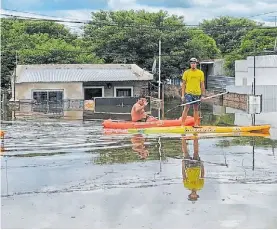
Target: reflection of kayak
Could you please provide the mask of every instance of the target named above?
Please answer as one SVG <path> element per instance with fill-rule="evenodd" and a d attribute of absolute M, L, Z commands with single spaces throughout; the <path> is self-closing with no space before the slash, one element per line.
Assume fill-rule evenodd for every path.
<path fill-rule="evenodd" d="M 113 121 L 109 119 L 110 120 L 104 120 L 104 122 L 102 124 L 104 128 L 115 129 L 124 129 L 135 128 L 133 129 L 140 128 L 161 127 L 181 126 L 181 121 L 180 119 L 170 120 L 162 120 L 147 122 L 142 122 L 122 121 Z M 190 116 L 188 116 L 185 123 L 186 126 L 192 126 L 196 123 L 194 123 L 194 118 Z"/>
<path fill-rule="evenodd" d="M 4 138 L 5 132 L 1 130 L 0 129 L 1 138 Z"/>
<path fill-rule="evenodd" d="M 201 139 L 211 138 L 220 137 L 261 137 L 266 138 L 270 137 L 270 134 L 268 133 L 264 133 L 246 132 L 231 132 L 229 133 L 205 133 L 194 135 L 193 134 L 182 136 L 182 139 L 188 140 Z"/>
<path fill-rule="evenodd" d="M 190 126 L 162 127 L 156 127 L 140 129 L 127 129 L 115 131 L 109 131 L 112 133 L 117 133 L 136 134 L 134 133 L 149 134 L 170 133 L 184 134 L 189 133 L 228 133 L 249 132 L 259 132 L 267 134 L 269 134 L 270 125 L 257 125 L 255 126 L 235 126 L 231 127 L 225 126 L 226 127 L 218 126 L 203 126 L 196 128 Z"/>

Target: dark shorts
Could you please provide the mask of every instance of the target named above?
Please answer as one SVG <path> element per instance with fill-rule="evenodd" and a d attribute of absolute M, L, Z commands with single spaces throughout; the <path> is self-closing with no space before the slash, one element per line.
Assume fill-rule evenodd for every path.
<path fill-rule="evenodd" d="M 141 119 L 136 122 L 146 122 L 149 117 L 149 115 L 146 115 L 146 118 Z"/>
<path fill-rule="evenodd" d="M 184 103 L 188 103 L 198 100 L 200 100 L 201 96 L 201 95 L 186 94 L 185 93 L 185 98 L 186 102 Z M 190 105 L 200 105 L 200 103 L 202 102 L 198 101 L 197 102 L 189 104 Z"/>
<path fill-rule="evenodd" d="M 194 167 L 201 167 L 202 163 L 202 162 L 200 158 L 196 159 L 194 159 L 191 157 L 187 158 L 183 158 L 184 164 L 185 164 L 185 168 Z"/>

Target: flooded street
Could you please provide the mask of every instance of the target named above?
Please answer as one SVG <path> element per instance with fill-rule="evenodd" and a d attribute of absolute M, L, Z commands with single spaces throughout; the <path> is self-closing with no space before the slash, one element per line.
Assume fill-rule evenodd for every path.
<path fill-rule="evenodd" d="M 35 121 L 3 121 L 1 129 L 7 132 L 2 146 L 1 171 L 2 228 L 277 228 L 277 194 L 276 117 L 277 113 L 272 112 L 266 115 L 260 113 L 256 118 L 257 124 L 272 120 L 271 136 L 267 137 L 259 136 L 222 136 L 210 137 L 201 134 L 197 141 L 190 138 L 186 140 L 179 135 L 173 134 L 144 136 L 140 135 L 118 135 L 104 134 L 100 121 Z M 190 187 L 183 179 L 184 156 L 193 156 L 193 150 L 196 146 L 199 150 L 199 156 L 202 161 L 203 179 L 199 182 L 198 199 L 193 201 L 188 199 L 191 192 Z M 222 125 L 243 123 L 248 126 L 252 116 L 239 113 L 214 115 L 210 110 L 202 113 L 204 124 Z"/>

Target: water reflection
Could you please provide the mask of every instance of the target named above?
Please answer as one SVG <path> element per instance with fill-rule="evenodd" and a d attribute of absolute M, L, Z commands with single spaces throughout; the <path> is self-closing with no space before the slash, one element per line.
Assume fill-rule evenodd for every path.
<path fill-rule="evenodd" d="M 203 188 L 204 184 L 204 166 L 203 161 L 201 161 L 199 154 L 199 147 L 198 136 L 197 134 L 192 137 L 193 141 L 193 153 L 189 154 L 187 142 L 187 137 L 183 135 L 181 139 L 182 143 L 182 148 L 184 160 L 183 158 L 182 163 L 182 171 L 183 181 L 184 187 L 191 191 L 191 192 L 188 196 L 188 200 L 192 201 L 196 201 L 199 197 L 200 196 L 196 193 L 199 191 Z"/>
<path fill-rule="evenodd" d="M 145 142 L 146 138 L 141 134 L 135 134 L 137 135 L 133 135 L 131 139 L 132 146 L 132 150 L 133 150 L 138 153 L 141 159 L 145 159 L 149 156 L 149 152 L 146 148 L 145 146 Z"/>

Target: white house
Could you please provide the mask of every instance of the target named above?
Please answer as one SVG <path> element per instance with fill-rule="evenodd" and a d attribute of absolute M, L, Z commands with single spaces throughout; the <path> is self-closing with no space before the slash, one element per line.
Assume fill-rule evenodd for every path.
<path fill-rule="evenodd" d="M 255 56 L 255 60 L 254 61 L 254 56 L 248 56 L 246 60 L 239 60 L 235 61 L 235 85 L 238 86 L 251 86 L 254 82 L 254 74 L 255 76 L 256 86 L 261 85 L 277 85 L 277 55 L 266 55 L 264 56 Z"/>
<path fill-rule="evenodd" d="M 277 98 L 277 55 L 266 55 L 262 56 L 255 56 L 255 64 L 254 61 L 254 57 L 250 56 L 245 60 L 239 60 L 235 61 L 235 86 L 227 86 L 226 90 L 233 93 L 246 94 L 253 94 L 255 89 L 255 95 L 261 95 L 265 99 L 273 99 Z M 255 88 L 254 86 L 254 73 L 255 75 Z"/>

